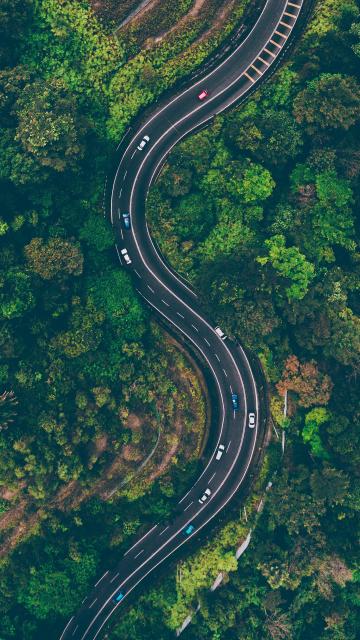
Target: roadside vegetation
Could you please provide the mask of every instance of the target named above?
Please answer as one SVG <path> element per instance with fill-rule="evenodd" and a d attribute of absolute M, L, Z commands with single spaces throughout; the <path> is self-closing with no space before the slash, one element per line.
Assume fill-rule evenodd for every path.
<path fill-rule="evenodd" d="M 133 290 L 129 277 L 119 268 L 112 231 L 103 214 L 103 189 L 113 143 L 108 134 L 109 109 L 115 94 L 109 86 L 128 56 L 120 42 L 109 36 L 85 2 L 15 1 L 2 3 L 0 15 L 0 181 L 1 199 L 0 222 L 0 583 L 0 638 L 55 638 L 66 616 L 81 602 L 91 580 L 101 569 L 105 551 L 114 550 L 114 559 L 133 534 L 155 518 L 166 516 L 177 496 L 195 474 L 205 426 L 204 396 L 194 369 L 167 336 L 151 320 Z"/>
<path fill-rule="evenodd" d="M 112 23 L 98 20 L 86 0 L 3 0 L 0 13 L 0 352 L 0 639 L 55 638 L 98 575 L 125 550 L 131 537 L 167 515 L 196 472 L 205 420 L 204 396 L 193 368 L 149 318 L 117 260 L 112 233 L 102 214 L 103 191 L 110 153 L 134 115 L 201 63 L 242 17 L 251 2 L 234 0 L 228 13 L 218 0 L 206 0 L 195 18 L 187 15 L 191 2 L 155 4 L 154 11 L 111 37 Z M 211 316 L 260 355 L 272 387 L 272 410 L 278 426 L 286 429 L 285 457 L 247 552 L 237 569 L 232 553 L 249 531 L 239 513 L 208 546 L 180 564 L 126 614 L 111 635 L 114 640 L 171 638 L 185 615 L 201 601 L 201 610 L 183 637 L 199 640 L 356 640 L 359 574 L 356 541 L 358 521 L 359 406 L 354 387 L 359 371 L 358 228 L 360 157 L 360 14 L 358 1 L 320 0 L 314 19 L 290 63 L 245 106 L 218 119 L 214 126 L 176 148 L 148 200 L 153 232 L 172 263 L 195 283 Z M 276 464 L 271 451 L 248 507 L 251 515 Z M 221 569 L 228 584 L 210 597 L 207 589 Z M 92 2 L 94 9 L 109 10 L 108 21 L 115 2 Z M 128 12 L 136 3 L 120 3 Z M 287 394 L 287 415 L 282 414 Z"/>
<path fill-rule="evenodd" d="M 203 293 L 203 304 L 224 330 L 238 337 L 261 356 L 272 390 L 272 411 L 278 427 L 285 428 L 285 454 L 247 552 L 234 573 L 230 560 L 228 584 L 213 595 L 208 591 L 214 577 L 212 553 L 225 531 L 204 555 L 201 551 L 181 563 L 182 580 L 175 572 L 164 586 L 164 601 L 153 593 L 143 597 L 148 626 L 143 627 L 141 611 L 130 611 L 112 637 L 122 638 L 126 624 L 132 623 L 132 637 L 152 638 L 159 634 L 159 620 L 166 622 L 159 635 L 170 639 L 169 628 L 179 625 L 177 614 L 188 594 L 187 613 L 201 603 L 201 608 L 181 637 L 195 640 L 218 639 L 356 640 L 358 634 L 359 416 L 358 380 L 360 361 L 358 210 L 360 191 L 360 145 L 359 3 L 325 1 L 318 3 L 315 15 L 289 63 L 245 105 L 217 119 L 212 127 L 183 142 L 173 153 L 150 195 L 149 210 L 152 231 L 168 259 Z M 224 568 L 227 564 L 220 545 L 216 556 Z M 233 547 L 246 536 L 234 533 Z M 209 580 L 202 582 L 202 574 L 208 572 Z M 166 594 L 173 593 L 170 605 Z M 197 568 L 201 557 L 201 577 Z"/>

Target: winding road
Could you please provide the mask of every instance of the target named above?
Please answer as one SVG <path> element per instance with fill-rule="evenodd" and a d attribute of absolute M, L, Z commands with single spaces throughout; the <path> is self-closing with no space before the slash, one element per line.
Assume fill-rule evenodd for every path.
<path fill-rule="evenodd" d="M 303 7 L 304 0 L 267 0 L 261 14 L 250 32 L 240 45 L 210 73 L 154 111 L 127 139 L 112 186 L 110 215 L 117 237 L 117 250 L 120 262 L 132 275 L 136 289 L 145 301 L 169 324 L 192 344 L 213 377 L 216 390 L 219 418 L 213 452 L 200 476 L 179 502 L 174 518 L 166 524 L 157 523 L 125 553 L 116 568 L 108 571 L 101 577 L 83 602 L 80 610 L 70 619 L 59 640 L 94 640 L 103 636 L 110 618 L 121 608 L 129 595 L 145 577 L 195 535 L 225 507 L 246 479 L 259 442 L 260 426 L 262 417 L 258 391 L 251 365 L 242 347 L 228 338 L 224 340 L 215 329 L 215 324 L 203 315 L 196 293 L 164 263 L 153 243 L 146 222 L 145 207 L 148 191 L 174 145 L 187 135 L 211 122 L 214 116 L 245 97 L 265 74 L 269 73 L 285 50 Z M 130 214 L 131 228 L 125 228 L 123 215 L 126 211 Z M 208 97 L 200 102 L 198 96 L 202 89 L 207 89 Z M 149 138 L 142 150 L 137 149 L 145 135 Z M 208 488 L 211 492 L 203 503 L 198 502 Z M 254 426 L 249 426 L 249 414 L 255 414 Z M 234 407 L 233 394 L 237 396 L 238 408 Z"/>

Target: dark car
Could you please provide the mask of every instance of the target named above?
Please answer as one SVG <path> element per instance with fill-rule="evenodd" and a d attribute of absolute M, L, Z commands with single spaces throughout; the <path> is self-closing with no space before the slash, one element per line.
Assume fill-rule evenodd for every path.
<path fill-rule="evenodd" d="M 232 393 L 231 399 L 232 397 L 232 402 L 233 408 L 235 411 L 238 410 L 239 405 L 238 400 L 238 395 L 236 393 Z"/>
<path fill-rule="evenodd" d="M 124 226 L 126 229 L 130 229 L 131 225 L 130 218 L 130 213 L 128 212 L 124 212 L 123 214 L 122 212 L 122 217 L 124 225 Z"/>

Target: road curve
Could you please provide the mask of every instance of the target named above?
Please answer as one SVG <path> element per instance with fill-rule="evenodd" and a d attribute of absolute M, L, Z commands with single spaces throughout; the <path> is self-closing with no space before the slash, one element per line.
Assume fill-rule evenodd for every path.
<path fill-rule="evenodd" d="M 59 640 L 94 640 L 103 636 L 108 620 L 124 603 L 127 597 L 146 576 L 200 530 L 223 509 L 246 479 L 257 445 L 261 419 L 259 397 L 253 372 L 243 348 L 228 338 L 224 340 L 216 333 L 214 323 L 204 316 L 195 292 L 163 262 L 153 243 L 146 224 L 145 205 L 148 191 L 172 148 L 185 136 L 210 122 L 214 116 L 246 96 L 261 78 L 270 71 L 285 49 L 303 7 L 304 0 L 267 0 L 261 14 L 249 34 L 237 48 L 210 73 L 154 111 L 128 138 L 112 185 L 110 217 L 118 240 L 116 247 L 121 264 L 131 273 L 137 290 L 144 300 L 197 350 L 214 379 L 219 415 L 214 450 L 199 478 L 181 500 L 172 520 L 163 524 L 157 523 L 127 550 L 115 569 L 108 570 L 99 580 L 83 602 L 80 610 L 70 619 Z M 125 211 L 130 213 L 131 229 L 126 229 L 122 215 Z M 208 90 L 208 98 L 201 103 L 197 97 L 202 89 Z M 255 413 L 255 427 L 249 428 L 249 413 Z M 141 151 L 137 148 L 145 135 L 150 139 Z M 207 488 L 212 492 L 203 503 L 198 502 Z M 238 410 L 233 407 L 232 394 L 238 395 Z M 216 459 L 220 444 L 224 447 L 221 459 Z M 187 536 L 183 531 L 191 524 L 195 528 Z M 122 252 L 125 248 L 131 261 L 128 265 Z M 121 592 L 121 599 L 114 601 Z"/>

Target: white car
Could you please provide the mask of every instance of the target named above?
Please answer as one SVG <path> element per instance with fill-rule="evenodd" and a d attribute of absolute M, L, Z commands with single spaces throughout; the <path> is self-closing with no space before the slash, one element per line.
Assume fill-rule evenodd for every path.
<path fill-rule="evenodd" d="M 199 498 L 199 503 L 202 504 L 207 500 L 208 496 L 212 495 L 211 494 L 211 490 L 208 488 L 207 488 L 201 498 Z"/>
<path fill-rule="evenodd" d="M 225 446 L 222 444 L 220 444 L 217 451 L 216 456 L 216 460 L 220 460 L 222 456 L 225 449 Z"/>
<path fill-rule="evenodd" d="M 248 420 L 249 428 L 254 428 L 256 420 L 255 413 L 249 413 Z"/>
<path fill-rule="evenodd" d="M 120 252 L 123 257 L 124 260 L 127 265 L 130 265 L 132 262 L 126 248 L 125 248 L 120 251 Z"/>
<path fill-rule="evenodd" d="M 150 138 L 148 135 L 145 135 L 140 143 L 137 148 L 138 150 L 142 151 L 148 142 L 149 142 Z"/>
<path fill-rule="evenodd" d="M 215 326 L 215 331 L 219 337 L 223 340 L 225 340 L 227 337 L 224 332 L 223 332 L 219 326 L 217 326 L 216 328 Z"/>

